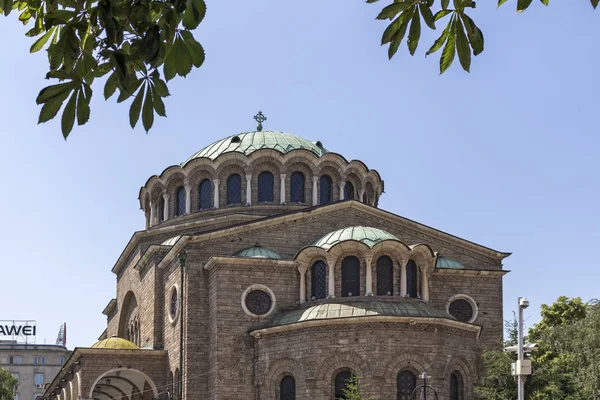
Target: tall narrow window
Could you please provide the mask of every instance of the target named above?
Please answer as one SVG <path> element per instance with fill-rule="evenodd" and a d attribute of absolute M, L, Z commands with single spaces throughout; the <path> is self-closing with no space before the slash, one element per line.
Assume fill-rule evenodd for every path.
<path fill-rule="evenodd" d="M 175 370 L 174 379 L 174 388 L 173 399 L 179 399 L 180 378 L 180 373 L 179 369 L 177 369 Z"/>
<path fill-rule="evenodd" d="M 451 375 L 450 380 L 450 400 L 463 400 L 464 396 L 463 394 L 464 390 L 462 376 L 458 371 L 454 371 Z"/>
<path fill-rule="evenodd" d="M 303 173 L 299 171 L 292 172 L 290 179 L 290 203 L 305 203 L 305 178 Z"/>
<path fill-rule="evenodd" d="M 41 356 L 40 358 L 40 362 L 43 366 L 44 365 L 47 363 L 47 359 L 46 356 Z"/>
<path fill-rule="evenodd" d="M 319 299 L 323 299 L 327 297 L 326 269 L 327 269 L 325 262 L 319 260 L 314 263 L 311 268 L 311 299 L 314 300 Z"/>
<path fill-rule="evenodd" d="M 378 257 L 376 269 L 377 267 L 377 295 L 384 296 L 389 296 L 393 295 L 393 263 L 391 258 L 387 256 Z"/>
<path fill-rule="evenodd" d="M 258 202 L 274 202 L 274 177 L 272 173 L 268 171 L 264 171 L 259 174 L 258 179 Z"/>
<path fill-rule="evenodd" d="M 238 174 L 234 174 L 229 176 L 227 180 L 227 205 L 238 204 L 242 204 L 241 189 L 241 176 Z"/>
<path fill-rule="evenodd" d="M 170 396 L 167 398 L 171 398 L 172 399 L 174 395 L 174 376 L 172 370 L 169 374 L 168 383 L 168 391 L 170 392 Z"/>
<path fill-rule="evenodd" d="M 165 206 L 165 202 L 164 197 L 161 196 L 158 207 L 159 207 L 158 212 L 159 218 L 159 222 L 164 222 L 165 218 L 165 211 L 164 213 Z"/>
<path fill-rule="evenodd" d="M 205 210 L 210 209 L 212 206 L 211 185 L 211 181 L 208 179 L 204 179 L 199 186 L 199 210 Z"/>
<path fill-rule="evenodd" d="M 346 399 L 346 396 L 344 395 L 344 391 L 348 386 L 352 377 L 352 373 L 349 371 L 342 371 L 336 375 L 335 380 L 335 399 Z"/>
<path fill-rule="evenodd" d="M 296 400 L 296 386 L 294 377 L 288 375 L 283 378 L 280 383 L 280 393 L 279 400 Z"/>
<path fill-rule="evenodd" d="M 416 376 L 411 371 L 406 370 L 400 371 L 397 375 L 397 393 L 396 400 L 413 400 L 412 394 L 416 387 Z"/>
<path fill-rule="evenodd" d="M 347 200 L 353 200 L 354 198 L 354 188 L 353 184 L 349 181 L 346 181 L 345 185 L 344 186 L 344 199 Z"/>
<path fill-rule="evenodd" d="M 186 191 L 183 185 L 177 189 L 176 196 L 176 202 L 177 200 L 176 209 L 176 214 L 177 216 L 184 215 L 186 211 Z"/>
<path fill-rule="evenodd" d="M 39 359 L 38 356 L 34 356 L 33 359 L 33 364 L 36 365 L 39 363 Z"/>
<path fill-rule="evenodd" d="M 415 298 L 418 296 L 417 285 L 417 266 L 414 260 L 409 260 L 406 266 L 407 292 L 408 297 Z"/>
<path fill-rule="evenodd" d="M 324 175 L 320 177 L 320 200 L 319 204 L 321 205 L 331 203 L 333 200 L 333 185 L 332 178 L 328 175 Z"/>
<path fill-rule="evenodd" d="M 342 297 L 360 296 L 360 262 L 358 258 L 354 256 L 347 256 L 342 262 Z"/>
<path fill-rule="evenodd" d="M 65 361 L 65 357 L 64 356 L 60 356 L 59 361 L 60 365 L 63 365 Z"/>
<path fill-rule="evenodd" d="M 42 387 L 43 387 L 44 381 L 44 374 L 42 373 L 35 373 L 34 376 L 34 385 L 39 388 Z"/>

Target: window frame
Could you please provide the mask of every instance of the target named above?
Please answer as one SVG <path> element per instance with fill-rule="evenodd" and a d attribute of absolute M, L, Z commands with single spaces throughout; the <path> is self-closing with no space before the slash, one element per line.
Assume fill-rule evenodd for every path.
<path fill-rule="evenodd" d="M 277 396 L 278 400 L 295 400 L 296 398 L 296 382 L 295 377 L 291 374 L 286 374 L 286 375 L 282 377 L 279 383 L 279 395 Z M 284 381 L 288 378 L 290 378 L 293 384 L 293 392 L 291 393 L 284 393 Z"/>
<path fill-rule="evenodd" d="M 233 173 L 229 175 L 226 181 L 226 188 L 225 186 L 226 192 L 226 205 L 229 206 L 243 205 L 242 190 L 242 176 L 238 173 Z M 231 188 L 232 190 L 231 183 L 230 183 L 233 178 L 239 179 L 239 185 L 233 189 L 239 190 L 239 201 L 236 202 L 237 198 L 232 198 L 238 193 L 232 193 Z"/>
<path fill-rule="evenodd" d="M 290 177 L 290 189 L 289 187 L 290 192 L 289 197 L 290 195 L 290 203 L 295 204 L 301 204 L 306 203 L 306 178 L 303 172 L 299 171 L 293 171 Z M 301 187 L 301 193 L 294 193 L 294 189 L 299 186 Z M 301 185 L 298 183 L 294 184 L 294 178 L 301 179 Z M 301 194 L 301 196 L 294 196 L 294 194 Z M 299 197 L 302 201 L 296 201 Z M 297 189 L 300 190 L 300 188 Z"/>
<path fill-rule="evenodd" d="M 257 203 L 275 203 L 275 179 L 274 175 L 271 171 L 267 170 L 263 170 L 258 174 L 257 179 Z M 267 180 L 265 183 L 265 179 Z"/>
<path fill-rule="evenodd" d="M 419 298 L 419 290 L 418 280 L 419 274 L 418 272 L 419 268 L 416 262 L 411 258 L 406 264 L 406 296 L 410 298 Z M 412 278 L 409 270 L 409 266 L 414 266 L 414 275 Z M 413 289 L 409 284 L 414 283 L 414 295 L 413 294 L 411 289 Z"/>
<path fill-rule="evenodd" d="M 386 255 L 382 255 L 377 258 L 376 265 L 376 292 L 377 296 L 394 296 L 394 261 L 390 256 Z M 380 289 L 384 290 L 383 289 L 383 278 L 385 278 L 383 268 L 389 268 L 389 276 L 386 280 L 390 290 L 382 294 Z M 389 265 L 380 265 L 380 261 L 385 259 L 389 260 Z"/>
<path fill-rule="evenodd" d="M 184 185 L 177 187 L 175 201 L 176 199 L 175 210 L 175 216 L 181 216 L 186 214 L 186 199 L 187 195 L 186 190 Z"/>
<path fill-rule="evenodd" d="M 198 185 L 198 196 L 199 201 L 198 203 L 198 207 L 200 211 L 204 210 L 208 210 L 212 208 L 213 206 L 213 202 L 212 183 L 210 179 L 206 178 L 205 177 Z M 208 203 L 207 207 L 203 207 L 203 184 L 205 188 L 205 185 L 208 184 Z"/>
<path fill-rule="evenodd" d="M 310 268 L 311 272 L 311 285 L 310 300 L 317 300 L 326 299 L 328 295 L 328 285 L 327 278 L 328 280 L 327 271 L 327 263 L 323 260 L 319 259 L 319 260 L 314 261 Z M 320 282 L 320 287 L 317 287 L 316 270 L 317 266 L 321 266 L 324 270 L 324 276 L 322 284 Z M 317 292 L 320 291 L 321 288 L 324 293 L 323 297 L 317 296 Z"/>
<path fill-rule="evenodd" d="M 323 205 L 333 203 L 334 193 L 334 184 L 333 180 L 331 176 L 327 174 L 322 174 L 319 179 L 319 205 Z M 324 191 L 323 184 L 325 181 L 328 185 L 328 193 L 329 191 L 328 199 L 324 201 Z"/>
<path fill-rule="evenodd" d="M 353 255 L 348 255 L 342 259 L 341 268 L 341 297 L 357 297 L 361 295 L 360 291 L 361 289 L 361 260 L 357 257 Z M 356 264 L 344 264 L 348 260 L 352 260 L 352 259 L 356 260 Z M 355 295 L 353 290 L 351 291 L 347 289 L 354 289 L 357 288 L 357 292 Z M 355 271 L 347 271 L 351 268 L 355 268 Z M 352 283 L 353 287 L 349 287 Z"/>

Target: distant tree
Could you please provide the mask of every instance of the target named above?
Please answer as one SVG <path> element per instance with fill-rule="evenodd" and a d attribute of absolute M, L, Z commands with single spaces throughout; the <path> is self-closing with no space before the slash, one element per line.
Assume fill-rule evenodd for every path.
<path fill-rule="evenodd" d="M 585 400 L 600 389 L 600 307 L 595 300 L 585 305 L 580 298 L 570 299 L 561 295 L 553 305 L 542 305 L 542 320 L 529 331 L 528 342 L 535 342 L 539 348 L 531 354 L 533 373 L 527 379 L 525 385 L 526 399 L 539 400 L 545 399 L 560 400 Z M 483 357 L 485 373 L 476 386 L 476 392 L 488 400 L 509 400 L 517 397 L 517 387 L 511 372 L 510 364 L 516 360 L 516 354 L 499 351 L 485 351 Z M 508 339 L 505 345 L 516 345 L 517 331 L 516 320 L 506 322 Z"/>
<path fill-rule="evenodd" d="M 344 396 L 335 400 L 375 400 L 375 397 L 369 396 L 365 396 L 362 391 L 365 389 L 365 385 L 359 384 L 358 378 L 356 375 L 352 375 L 346 386 L 342 391 Z"/>
<path fill-rule="evenodd" d="M 46 122 L 54 118 L 62 107 L 61 127 L 64 138 L 70 134 L 76 119 L 79 126 L 89 121 L 94 80 L 108 75 L 103 92 L 106 100 L 119 90 L 118 104 L 133 97 L 129 110 L 130 126 L 135 127 L 141 115 L 143 127 L 147 131 L 152 127 L 155 113 L 160 116 L 167 116 L 163 100 L 169 93 L 166 82 L 178 75 L 184 77 L 195 67 L 200 67 L 205 60 L 204 50 L 191 33 L 202 21 L 207 9 L 203 0 L 0 0 L 0 12 L 7 16 L 14 10 L 19 12 L 18 18 L 24 25 L 31 24 L 26 36 L 37 38 L 30 48 L 31 53 L 47 49 L 49 66 L 46 78 L 61 82 L 42 89 L 35 100 L 41 107 L 38 123 Z M 457 56 L 463 69 L 469 72 L 472 56 L 476 56 L 484 50 L 484 34 L 466 12 L 476 7 L 476 1 L 470 0 L 440 0 L 395 0 L 379 13 L 377 19 L 392 21 L 383 33 L 381 45 L 389 44 L 388 57 L 392 59 L 406 35 L 409 54 L 414 55 L 419 44 L 422 23 L 435 30 L 437 21 L 446 18 L 447 22 L 441 34 L 425 54 L 429 55 L 441 49 L 440 74 L 447 70 Z M 518 13 L 527 9 L 533 0 L 516 0 Z M 600 0 L 591 0 L 592 7 L 596 8 Z M 498 7 L 508 1 L 498 0 Z M 543 4 L 548 5 L 550 0 L 540 0 Z M 379 0 L 365 0 L 372 4 Z"/>
<path fill-rule="evenodd" d="M 18 381 L 6 370 L 0 367 L 0 400 L 13 400 L 15 393 Z"/>

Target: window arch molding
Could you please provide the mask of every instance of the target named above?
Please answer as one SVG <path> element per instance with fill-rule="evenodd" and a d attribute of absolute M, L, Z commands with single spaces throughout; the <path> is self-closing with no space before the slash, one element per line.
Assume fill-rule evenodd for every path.
<path fill-rule="evenodd" d="M 465 322 L 470 323 L 474 322 L 477 318 L 478 314 L 478 307 L 476 301 L 471 297 L 465 294 L 458 294 L 449 298 L 446 304 L 446 312 L 450 313 L 450 305 L 456 300 L 464 300 L 468 302 L 471 306 L 473 310 L 473 314 L 471 318 L 467 321 Z"/>
<path fill-rule="evenodd" d="M 286 185 L 285 196 L 286 194 L 285 202 L 293 204 L 290 194 L 291 184 L 291 177 L 294 172 L 301 172 L 304 176 L 304 202 L 300 204 L 312 204 L 312 183 L 313 176 L 319 176 L 314 172 L 315 166 L 310 161 L 300 157 L 292 157 L 285 165 L 285 169 L 283 173 L 286 173 L 285 183 Z"/>
<path fill-rule="evenodd" d="M 383 376 L 387 387 L 396 391 L 396 380 L 398 372 L 405 370 L 411 370 L 417 377 L 422 373 L 428 371 L 432 371 L 432 363 L 428 358 L 420 354 L 408 353 L 406 351 L 403 351 L 392 354 L 386 358 L 377 371 L 375 376 Z"/>
<path fill-rule="evenodd" d="M 256 203 L 276 203 L 276 181 L 280 178 L 269 170 L 263 170 L 257 174 L 256 178 L 256 194 L 252 194 L 252 198 L 256 197 Z"/>
<path fill-rule="evenodd" d="M 317 380 L 317 390 L 321 393 L 330 393 L 333 399 L 334 389 L 335 377 L 341 370 L 351 370 L 359 377 L 371 376 L 365 372 L 373 368 L 361 355 L 352 350 L 345 352 L 332 351 L 322 360 L 316 369 L 316 374 L 312 375 L 324 378 Z"/>
<path fill-rule="evenodd" d="M 240 175 L 241 184 L 241 188 L 240 192 L 241 196 L 241 203 L 237 205 L 246 205 L 246 187 L 247 183 L 246 176 L 246 171 L 248 171 L 248 166 L 241 159 L 230 159 L 228 158 L 218 167 L 215 175 L 219 180 L 219 208 L 225 208 L 231 205 L 227 205 L 227 181 L 230 176 L 236 174 Z M 227 153 L 222 156 L 227 156 L 234 153 Z"/>
<path fill-rule="evenodd" d="M 167 300 L 166 298 L 167 306 L 167 313 L 169 320 L 172 325 L 176 325 L 179 319 L 179 315 L 181 311 L 182 302 L 181 295 L 178 284 L 173 284 L 169 290 Z M 172 304 L 173 296 L 177 296 L 177 304 L 174 315 L 172 312 Z"/>
<path fill-rule="evenodd" d="M 173 172 L 165 181 L 166 193 L 168 196 L 168 205 L 167 203 L 168 212 L 166 216 L 165 215 L 165 220 L 173 218 L 180 215 L 178 213 L 178 190 L 183 187 L 183 199 L 185 203 L 185 185 L 186 176 L 181 172 Z M 181 215 L 185 214 L 185 204 L 184 205 L 183 213 Z"/>
<path fill-rule="evenodd" d="M 451 374 L 456 371 L 460 373 L 462 380 L 463 396 L 462 400 L 471 398 L 473 394 L 472 391 L 472 383 L 469 377 L 474 376 L 470 363 L 462 356 L 455 356 L 445 365 L 443 376 L 445 383 L 443 387 L 443 392 L 449 395 L 450 382 Z"/>
<path fill-rule="evenodd" d="M 277 158 L 262 155 L 256 158 L 252 158 L 253 155 L 258 153 L 253 153 L 246 171 L 247 174 L 251 174 L 252 190 L 251 196 L 252 204 L 266 203 L 281 203 L 280 195 L 281 187 L 281 174 L 284 173 L 284 164 Z M 273 176 L 273 189 L 272 200 L 259 200 L 259 175 L 266 172 L 270 172 Z"/>
<path fill-rule="evenodd" d="M 396 382 L 395 391 L 396 395 L 396 399 L 405 400 L 412 400 L 412 393 L 419 384 L 418 379 L 419 375 L 418 371 L 413 368 L 409 366 L 398 370 L 395 377 Z M 407 382 L 406 378 L 410 377 Z"/>
<path fill-rule="evenodd" d="M 215 169 L 211 165 L 207 165 L 198 161 L 199 164 L 191 169 L 188 175 L 188 178 L 191 189 L 191 208 L 190 206 L 191 213 L 208 210 L 214 208 L 213 199 L 214 201 L 214 181 L 216 177 Z M 210 208 L 201 207 L 200 200 L 200 186 L 206 179 L 210 184 Z"/>
<path fill-rule="evenodd" d="M 305 376 L 303 364 L 291 358 L 281 358 L 271 362 L 262 376 L 261 383 L 267 387 L 269 392 L 268 399 L 271 400 L 279 400 L 279 386 L 283 378 L 288 375 L 293 376 L 296 382 L 296 393 L 299 393 L 306 378 Z"/>

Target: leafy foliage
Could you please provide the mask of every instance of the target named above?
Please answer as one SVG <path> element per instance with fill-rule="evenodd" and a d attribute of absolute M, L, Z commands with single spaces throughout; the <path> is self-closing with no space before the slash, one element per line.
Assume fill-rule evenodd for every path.
<path fill-rule="evenodd" d="M 0 400 L 13 400 L 15 391 L 18 382 L 17 379 L 12 376 L 6 369 L 0 368 Z"/>
<path fill-rule="evenodd" d="M 163 98 L 170 96 L 166 82 L 178 75 L 184 77 L 195 67 L 200 67 L 204 61 L 204 50 L 191 31 L 201 23 L 207 10 L 203 0 L 0 0 L 0 12 L 7 16 L 13 11 L 20 12 L 18 19 L 26 25 L 31 23 L 31 28 L 25 35 L 38 38 L 32 45 L 30 51 L 35 52 L 47 49 L 49 68 L 46 78 L 60 81 L 41 90 L 36 100 L 37 104 L 42 106 L 38 122 L 42 123 L 53 119 L 62 107 L 61 128 L 65 138 L 71 133 L 76 119 L 79 126 L 85 124 L 90 119 L 90 103 L 93 93 L 92 86 L 95 79 L 108 76 L 104 88 L 104 96 L 107 100 L 118 90 L 118 104 L 133 97 L 129 114 L 131 127 L 135 127 L 141 114 L 143 127 L 147 132 L 153 125 L 155 113 L 160 116 L 166 116 Z"/>
<path fill-rule="evenodd" d="M 376 18 L 382 20 L 392 20 L 382 35 L 381 45 L 389 44 L 388 55 L 390 59 L 394 56 L 405 37 L 408 26 L 410 25 L 407 41 L 407 46 L 411 56 L 415 54 L 420 39 L 421 31 L 420 18 L 431 30 L 436 30 L 436 22 L 447 17 L 447 23 L 442 33 L 426 53 L 426 56 L 443 48 L 440 58 L 440 74 L 444 73 L 450 66 L 457 55 L 460 64 L 465 71 L 470 72 L 471 58 L 482 53 L 484 49 L 484 38 L 483 33 L 467 13 L 467 10 L 476 8 L 476 2 L 472 0 L 452 0 L 452 10 L 450 6 L 450 0 L 398 0 L 394 0 L 392 4 L 385 6 Z M 517 0 L 517 12 L 519 13 L 527 9 L 534 0 Z M 597 7 L 600 0 L 590 0 L 593 7 Z M 434 13 L 432 9 L 436 3 L 440 6 L 438 11 Z M 503 4 L 508 0 L 498 0 L 498 8 Z M 548 5 L 550 0 L 540 0 L 543 5 Z M 367 3 L 374 3 L 380 0 L 366 0 Z"/>
<path fill-rule="evenodd" d="M 366 386 L 360 384 L 356 375 L 352 375 L 345 388 L 342 390 L 343 394 L 343 398 L 335 400 L 374 400 L 375 398 L 370 396 L 368 397 L 362 393 Z"/>
<path fill-rule="evenodd" d="M 533 373 L 528 378 L 525 384 L 526 399 L 585 400 L 600 391 L 600 305 L 596 300 L 586 304 L 579 298 L 571 299 L 561 295 L 551 306 L 542 305 L 542 320 L 529 331 L 529 341 L 535 338 L 538 348 L 531 356 Z M 477 393 L 487 399 L 494 400 L 512 399 L 517 397 L 517 387 L 510 371 L 510 364 L 516 360 L 516 354 L 499 351 L 486 351 L 483 357 L 486 374 L 480 380 L 476 388 Z M 515 320 L 506 322 L 508 339 L 504 345 L 512 345 L 516 343 L 517 325 Z"/>

